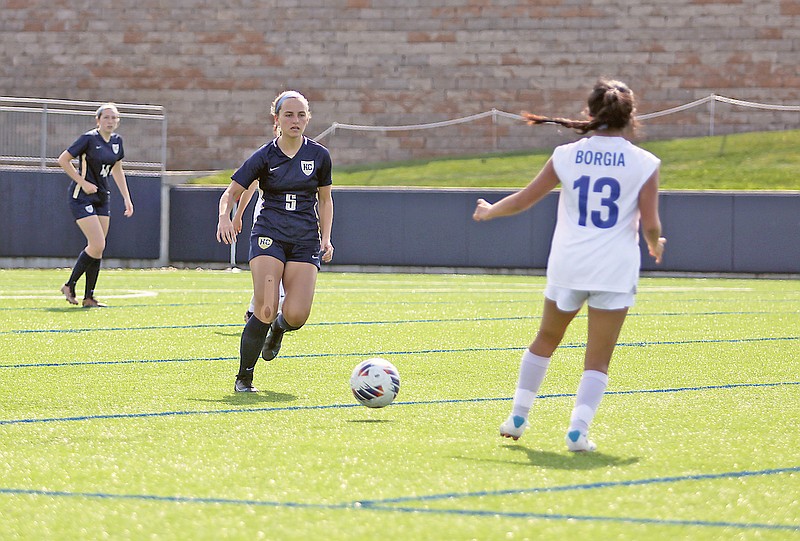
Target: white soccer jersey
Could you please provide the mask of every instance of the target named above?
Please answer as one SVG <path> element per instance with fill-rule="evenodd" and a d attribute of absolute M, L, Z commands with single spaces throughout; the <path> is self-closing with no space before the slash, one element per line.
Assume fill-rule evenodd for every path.
<path fill-rule="evenodd" d="M 597 135 L 555 148 L 552 157 L 553 165 L 561 183 L 556 226 L 552 242 L 547 271 L 548 284 L 579 290 L 617 292 L 624 293 L 633 291 L 638 281 L 640 265 L 640 254 L 638 240 L 639 219 L 638 200 L 640 190 L 661 163 L 657 157 L 622 138 Z"/>

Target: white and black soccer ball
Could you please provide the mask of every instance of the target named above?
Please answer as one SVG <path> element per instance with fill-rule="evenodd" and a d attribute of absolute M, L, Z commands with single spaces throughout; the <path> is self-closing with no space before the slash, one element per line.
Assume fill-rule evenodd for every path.
<path fill-rule="evenodd" d="M 354 368 L 350 380 L 350 384 L 353 395 L 360 404 L 370 408 L 381 408 L 391 404 L 399 392 L 400 386 L 400 377 L 397 368 L 387 360 L 380 358 L 371 358 L 361 362 Z"/>

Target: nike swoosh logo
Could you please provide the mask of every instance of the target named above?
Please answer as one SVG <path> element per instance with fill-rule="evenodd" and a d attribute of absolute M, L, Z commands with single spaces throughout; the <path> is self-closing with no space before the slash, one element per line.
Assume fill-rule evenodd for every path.
<path fill-rule="evenodd" d="M 278 169 L 279 169 L 280 166 L 276 167 L 273 167 L 275 168 L 271 167 L 269 168 L 269 172 L 272 172 Z"/>
<path fill-rule="evenodd" d="M 101 146 L 97 146 L 94 148 L 99 149 L 101 148 Z"/>

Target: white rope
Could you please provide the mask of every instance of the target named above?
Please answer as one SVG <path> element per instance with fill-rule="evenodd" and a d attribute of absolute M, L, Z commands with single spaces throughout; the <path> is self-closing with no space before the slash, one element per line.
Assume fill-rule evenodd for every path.
<path fill-rule="evenodd" d="M 772 105 L 758 103 L 739 100 L 715 95 L 714 98 L 718 101 L 740 106 L 762 109 L 784 111 L 800 111 L 800 106 L 794 106 Z"/>
<path fill-rule="evenodd" d="M 330 134 L 335 134 L 336 129 L 359 131 L 399 131 L 437 128 L 475 121 L 489 116 L 507 118 L 515 120 L 525 120 L 521 115 L 495 109 L 489 111 L 455 119 L 424 124 L 403 125 L 395 126 L 376 126 L 347 124 L 335 122 L 329 127 L 318 135 L 314 140 L 319 140 Z M 712 101 L 718 101 L 738 106 L 779 111 L 800 111 L 800 106 L 789 106 L 764 104 L 739 100 L 711 94 L 705 97 L 686 104 L 663 110 L 636 116 L 641 120 L 656 118 L 690 109 Z"/>
<path fill-rule="evenodd" d="M 392 126 L 374 126 L 346 124 L 334 122 L 331 126 L 315 138 L 317 140 L 338 129 L 361 131 L 401 131 L 408 130 L 429 129 L 454 125 L 469 122 L 493 115 L 493 111 L 482 112 L 477 114 L 450 120 L 424 124 Z"/>
<path fill-rule="evenodd" d="M 660 117 L 689 109 L 713 100 L 716 96 L 712 95 L 706 97 L 687 104 L 664 110 L 641 115 L 637 115 L 637 119 L 643 120 Z"/>

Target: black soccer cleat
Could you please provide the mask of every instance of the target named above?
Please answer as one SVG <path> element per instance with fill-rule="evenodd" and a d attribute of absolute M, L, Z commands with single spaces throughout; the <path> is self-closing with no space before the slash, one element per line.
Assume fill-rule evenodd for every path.
<path fill-rule="evenodd" d="M 269 329 L 263 346 L 261 355 L 266 362 L 276 358 L 280 350 L 283 336 L 285 331 L 276 328 L 274 322 Z"/>
<path fill-rule="evenodd" d="M 259 392 L 258 389 L 253 386 L 252 381 L 252 377 L 248 378 L 242 378 L 237 376 L 234 388 L 235 392 Z"/>

